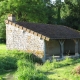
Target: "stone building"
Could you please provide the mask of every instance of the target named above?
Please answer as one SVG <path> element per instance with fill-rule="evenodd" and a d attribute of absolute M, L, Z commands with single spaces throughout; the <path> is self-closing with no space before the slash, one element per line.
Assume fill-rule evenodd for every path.
<path fill-rule="evenodd" d="M 13 15 L 9 15 L 8 18 L 9 19 L 5 21 L 6 25 L 6 42 L 7 48 L 13 50 L 11 49 L 23 50 L 34 54 L 39 57 L 44 61 L 49 57 L 55 55 L 53 56 L 57 56 L 64 57 L 64 55 L 72 55 L 79 56 L 80 50 L 80 40 L 79 42 L 80 36 L 80 32 L 71 28 L 61 25 L 44 24 L 36 23 L 20 22 L 18 22 L 16 21 L 14 16 Z"/>

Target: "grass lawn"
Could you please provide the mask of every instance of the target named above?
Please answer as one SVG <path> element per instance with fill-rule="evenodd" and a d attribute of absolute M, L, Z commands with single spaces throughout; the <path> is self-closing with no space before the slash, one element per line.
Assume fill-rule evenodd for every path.
<path fill-rule="evenodd" d="M 6 45 L 4 44 L 0 44 L 0 52 L 2 50 L 6 50 Z"/>
<path fill-rule="evenodd" d="M 6 45 L 4 44 L 0 44 L 0 55 L 3 54 L 7 53 L 6 52 Z"/>
<path fill-rule="evenodd" d="M 80 80 L 80 73 L 78 74 L 74 71 L 76 66 L 79 66 L 80 64 L 80 59 L 72 59 L 66 58 L 65 60 L 57 62 L 55 61 L 51 63 L 52 62 L 46 61 L 43 65 L 36 63 L 35 62 L 32 66 L 32 64 L 28 62 L 26 63 L 24 59 L 24 58 L 27 59 L 26 56 L 26 54 L 15 52 L 17 51 L 7 51 L 6 48 L 5 44 L 0 44 L 0 71 L 3 71 L 1 72 L 3 73 L 0 72 L 0 80 L 76 80 Z M 19 78 L 17 79 L 14 78 L 15 72 L 16 74 Z M 33 73 L 36 73 L 34 74 L 38 76 L 36 77 L 34 78 L 36 79 L 33 79 L 33 75 L 34 77 Z M 27 77 L 26 77 L 27 75 L 32 77 L 32 79 L 30 79 Z M 41 77 L 44 76 L 45 78 L 45 76 L 49 79 L 45 79 Z M 18 65 L 14 64 L 18 61 Z M 78 70 L 79 70 L 78 73 L 80 70 L 80 66 Z M 20 78 L 24 77 L 23 78 L 23 79 Z M 39 79 L 36 78 L 39 77 Z M 26 72 L 29 71 L 28 73 Z"/>
<path fill-rule="evenodd" d="M 75 76 L 72 72 L 75 66 L 76 65 L 69 65 L 71 66 L 67 66 L 60 68 L 58 68 L 50 71 L 48 72 L 50 73 L 46 74 L 50 80 L 80 80 L 80 75 L 75 74 Z M 78 64 L 77 63 L 77 65 L 78 65 Z"/>

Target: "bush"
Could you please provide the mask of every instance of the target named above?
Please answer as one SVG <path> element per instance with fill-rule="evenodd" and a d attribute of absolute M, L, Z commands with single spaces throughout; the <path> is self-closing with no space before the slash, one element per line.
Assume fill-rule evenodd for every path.
<path fill-rule="evenodd" d="M 6 57 L 0 57 L 0 73 L 5 72 L 3 71 L 15 69 L 17 68 L 16 62 L 16 58 L 8 56 L 4 56 Z"/>
<path fill-rule="evenodd" d="M 24 59 L 20 60 L 19 60 L 17 64 L 18 68 L 16 73 L 15 76 L 16 80 L 47 80 L 46 76 L 42 73 L 38 72 L 35 68 L 34 64 Z"/>
<path fill-rule="evenodd" d="M 4 78 L 0 77 L 0 80 L 6 80 Z"/>
<path fill-rule="evenodd" d="M 31 54 L 29 54 L 25 52 L 14 50 L 8 50 L 10 51 L 6 51 L 6 53 L 4 53 L 0 54 L 0 74 L 4 73 L 4 72 L 12 70 L 17 69 L 15 77 L 16 77 L 16 80 L 47 80 L 47 78 L 44 74 L 37 70 L 36 69 L 34 63 L 37 61 L 41 61 L 37 58 L 36 58 Z"/>
<path fill-rule="evenodd" d="M 14 50 L 9 50 L 5 52 L 0 54 L 0 73 L 5 72 L 3 71 L 10 70 L 17 69 L 17 67 L 18 67 L 16 63 L 17 63 L 17 61 L 21 59 L 26 59 L 29 63 L 29 61 L 33 63 L 38 62 L 39 62 L 39 59 L 36 57 L 32 55 L 34 54 L 27 53 L 22 51 Z M 4 54 L 4 55 L 3 56 L 3 54 Z"/>
<path fill-rule="evenodd" d="M 41 63 L 42 63 L 42 60 L 36 56 L 34 54 L 21 51 L 17 50 L 10 50 L 6 52 L 8 53 L 8 55 L 12 56 L 18 59 L 19 61 L 19 59 L 23 59 L 23 58 L 33 62 L 36 63 L 36 62 Z"/>

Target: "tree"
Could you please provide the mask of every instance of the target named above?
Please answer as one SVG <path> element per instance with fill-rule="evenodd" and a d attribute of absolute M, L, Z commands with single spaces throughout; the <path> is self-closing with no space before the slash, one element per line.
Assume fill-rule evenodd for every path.
<path fill-rule="evenodd" d="M 69 14 L 65 17 L 65 23 L 64 24 L 73 28 L 80 30 L 80 0 L 65 0 L 65 5 L 67 5 Z"/>
<path fill-rule="evenodd" d="M 54 1 L 53 2 L 54 7 L 56 10 L 56 15 L 57 13 L 56 18 L 57 18 L 56 22 L 57 24 L 61 24 L 61 13 L 63 5 L 64 5 L 62 0 L 56 0 Z"/>
<path fill-rule="evenodd" d="M 5 25 L 4 24 L 5 16 L 10 13 L 14 14 L 15 15 L 16 15 L 18 22 L 20 20 L 21 21 L 25 21 L 39 23 L 48 23 L 47 11 L 48 11 L 46 6 L 44 2 L 41 0 L 0 0 L 0 17 L 4 17 L 4 18 L 1 18 L 0 21 L 0 37 L 6 36 L 5 35 L 5 31 L 2 30 L 5 30 Z"/>

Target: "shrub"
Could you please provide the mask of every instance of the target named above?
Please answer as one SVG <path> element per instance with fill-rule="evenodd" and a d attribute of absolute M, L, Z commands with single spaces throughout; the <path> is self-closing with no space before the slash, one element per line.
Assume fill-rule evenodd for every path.
<path fill-rule="evenodd" d="M 39 60 L 36 56 L 36 58 L 32 55 L 34 54 L 27 53 L 22 51 L 14 50 L 7 50 L 9 51 L 5 51 L 7 52 L 5 53 L 0 54 L 0 73 L 1 73 L 7 70 L 17 69 L 17 64 L 16 64 L 18 60 L 23 59 L 29 60 L 27 61 L 30 62 L 28 61 L 33 62 L 38 62 Z M 4 55 L 3 56 L 3 54 L 4 54 Z"/>
<path fill-rule="evenodd" d="M 38 62 L 38 63 L 42 63 L 42 60 L 36 56 L 34 54 L 21 51 L 17 50 L 10 50 L 6 52 L 8 53 L 7 54 L 16 58 L 19 60 L 19 59 L 23 59 L 24 58 L 35 63 Z"/>
<path fill-rule="evenodd" d="M 0 77 L 0 80 L 6 80 L 4 78 Z"/>
<path fill-rule="evenodd" d="M 17 68 L 16 62 L 16 58 L 8 56 L 4 56 L 6 57 L 0 57 L 0 73 L 5 72 L 3 71 L 15 69 Z"/>
<path fill-rule="evenodd" d="M 47 80 L 46 76 L 42 73 L 38 72 L 35 68 L 34 64 L 30 62 L 25 59 L 21 59 L 23 60 L 19 60 L 17 64 L 18 66 L 17 72 L 16 72 L 15 76 L 16 80 Z"/>

